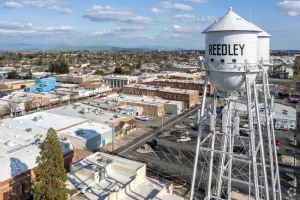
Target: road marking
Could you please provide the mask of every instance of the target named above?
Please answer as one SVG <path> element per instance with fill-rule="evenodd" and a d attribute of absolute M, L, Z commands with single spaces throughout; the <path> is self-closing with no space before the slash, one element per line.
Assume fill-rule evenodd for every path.
<path fill-rule="evenodd" d="M 138 142 L 122 151 L 117 154 L 121 155 L 126 152 L 130 149 L 139 144 L 142 143 L 150 138 L 154 135 L 158 133 L 159 132 L 161 132 L 161 127 L 160 129 L 156 131 L 152 134 L 151 134 Z M 195 109 L 189 112 L 177 119 L 170 123 L 171 124 L 166 125 L 166 127 L 164 125 L 164 128 L 171 126 L 172 125 L 183 118 L 184 118 L 192 112 L 194 112 L 194 111 L 199 109 L 200 108 L 195 108 Z"/>
<path fill-rule="evenodd" d="M 155 151 L 153 151 L 154 155 L 156 156 L 158 160 L 160 160 Z"/>
<path fill-rule="evenodd" d="M 164 152 L 161 148 L 160 149 L 163 154 L 167 159 L 170 163 L 172 163 Z"/>
<path fill-rule="evenodd" d="M 193 163 L 189 161 L 191 160 L 187 159 L 183 153 L 180 154 L 184 156 L 183 157 L 187 160 L 188 160 L 188 161 L 193 167 Z"/>
<path fill-rule="evenodd" d="M 177 157 L 171 150 L 171 149 L 168 148 L 170 147 L 167 147 L 174 157 L 179 161 L 182 166 L 185 166 L 183 164 Z"/>

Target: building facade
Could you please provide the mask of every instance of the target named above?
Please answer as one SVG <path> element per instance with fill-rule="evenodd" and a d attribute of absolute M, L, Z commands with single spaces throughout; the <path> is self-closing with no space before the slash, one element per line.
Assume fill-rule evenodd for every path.
<path fill-rule="evenodd" d="M 175 100 L 184 102 L 184 107 L 186 108 L 190 108 L 194 106 L 199 103 L 199 92 L 196 90 L 192 90 L 180 89 L 165 87 L 154 86 L 137 84 L 132 84 L 134 85 L 130 85 L 124 86 L 124 94 L 140 95 L 149 96 L 156 96 L 160 97 L 164 99 Z"/>
<path fill-rule="evenodd" d="M 200 95 L 204 94 L 203 93 L 204 87 L 204 81 L 200 80 L 191 80 L 173 79 L 158 79 L 151 82 L 148 82 L 147 84 L 160 86 L 165 87 L 178 88 L 183 89 L 194 90 L 198 90 Z M 208 87 L 207 94 L 211 96 L 214 92 L 214 87 L 210 84 L 208 84 Z"/>
<path fill-rule="evenodd" d="M 107 83 L 113 88 L 121 89 L 126 85 L 137 83 L 138 83 L 138 77 L 132 76 L 128 76 L 114 75 L 111 75 L 103 77 L 103 80 Z"/>

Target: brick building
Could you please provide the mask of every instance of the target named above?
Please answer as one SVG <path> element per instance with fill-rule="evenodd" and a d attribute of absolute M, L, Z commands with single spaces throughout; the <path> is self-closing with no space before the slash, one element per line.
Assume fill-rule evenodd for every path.
<path fill-rule="evenodd" d="M 201 96 L 203 94 L 204 82 L 203 80 L 191 80 L 173 79 L 158 79 L 151 82 L 149 82 L 146 84 L 160 86 L 165 87 L 178 88 L 183 89 L 194 90 L 198 90 Z M 211 96 L 214 92 L 214 88 L 209 82 L 208 87 L 207 94 Z"/>
<path fill-rule="evenodd" d="M 134 84 L 132 85 L 128 85 L 124 86 L 123 92 L 126 94 L 138 95 L 151 96 L 156 96 L 160 97 L 164 99 L 175 100 L 184 102 L 184 106 L 185 108 L 189 108 L 195 105 L 195 104 L 199 104 L 199 92 L 196 90 L 179 89 L 175 88 L 146 85 L 138 84 Z"/>

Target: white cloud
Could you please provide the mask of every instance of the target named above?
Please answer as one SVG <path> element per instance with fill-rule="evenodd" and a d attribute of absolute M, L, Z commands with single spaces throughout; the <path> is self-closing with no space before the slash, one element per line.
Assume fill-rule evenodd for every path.
<path fill-rule="evenodd" d="M 201 3 L 205 3 L 209 0 L 183 0 L 187 2 Z"/>
<path fill-rule="evenodd" d="M 156 36 L 151 34 L 146 34 L 148 35 L 143 35 L 135 36 L 135 38 L 143 40 L 155 40 L 156 38 Z"/>
<path fill-rule="evenodd" d="M 0 22 L 0 34 L 9 35 L 27 35 L 25 36 L 32 35 L 38 35 L 51 34 L 71 32 L 75 29 L 74 28 L 69 26 L 53 27 L 35 27 L 30 23 L 9 22 Z"/>
<path fill-rule="evenodd" d="M 69 26 L 62 26 L 60 27 L 53 27 L 39 28 L 35 29 L 39 32 L 69 32 L 74 30 L 74 28 Z"/>
<path fill-rule="evenodd" d="M 48 9 L 56 11 L 60 13 L 67 14 L 71 14 L 74 12 L 71 9 L 67 8 L 62 8 L 61 5 L 65 3 L 55 0 L 22 0 L 24 1 L 20 1 L 25 5 L 28 5 L 37 8 L 48 8 Z"/>
<path fill-rule="evenodd" d="M 12 1 L 8 2 L 4 2 L 3 7 L 6 8 L 20 8 L 24 6 L 20 3 Z"/>
<path fill-rule="evenodd" d="M 175 34 L 180 34 L 184 33 L 193 34 L 198 33 L 200 34 L 201 29 L 198 27 L 182 27 L 178 25 L 173 25 L 172 28 L 172 32 Z"/>
<path fill-rule="evenodd" d="M 145 28 L 145 27 L 138 25 L 129 25 L 127 26 L 120 26 L 115 29 L 116 31 L 123 32 L 128 32 L 137 31 L 144 30 Z"/>
<path fill-rule="evenodd" d="M 32 24 L 30 23 L 25 24 L 17 22 L 0 22 L 0 29 L 9 30 L 32 30 L 33 28 Z"/>
<path fill-rule="evenodd" d="M 215 21 L 216 17 L 210 16 L 203 17 L 195 15 L 189 14 L 178 14 L 174 16 L 174 19 L 182 22 L 210 22 Z"/>
<path fill-rule="evenodd" d="M 193 7 L 192 7 L 188 5 L 176 3 L 172 3 L 171 1 L 164 1 L 160 3 L 159 6 L 165 9 L 173 9 L 181 11 L 188 11 L 193 10 Z"/>
<path fill-rule="evenodd" d="M 290 16 L 296 16 L 300 15 L 300 1 L 294 1 L 284 0 L 284 1 L 276 3 L 276 6 L 283 10 L 284 11 Z"/>
<path fill-rule="evenodd" d="M 106 30 L 98 32 L 93 33 L 94 36 L 106 36 L 110 37 L 115 36 L 126 37 L 128 32 L 133 32 L 140 31 L 145 29 L 145 27 L 138 25 L 129 25 L 125 26 L 119 26 L 114 29 L 108 30 Z"/>
<path fill-rule="evenodd" d="M 103 6 L 94 6 L 90 9 L 86 10 L 86 14 L 82 17 L 90 19 L 91 21 L 104 22 L 109 22 L 107 21 L 114 22 L 122 22 L 136 24 L 149 24 L 153 23 L 153 20 L 147 17 L 139 16 L 131 12 L 113 8 L 109 6 L 101 7 Z"/>
<path fill-rule="evenodd" d="M 168 10 L 161 9 L 154 7 L 152 9 L 151 7 L 151 12 L 157 14 L 163 14 L 169 12 Z"/>

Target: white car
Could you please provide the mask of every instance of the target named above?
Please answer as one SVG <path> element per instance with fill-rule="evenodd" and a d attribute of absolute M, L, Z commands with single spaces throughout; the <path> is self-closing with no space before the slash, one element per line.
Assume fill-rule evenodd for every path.
<path fill-rule="evenodd" d="M 137 116 L 136 119 L 143 121 L 148 121 L 150 119 L 148 117 L 144 116 Z"/>
<path fill-rule="evenodd" d="M 190 137 L 182 136 L 178 139 L 177 138 L 177 142 L 186 142 L 191 141 L 191 138 Z"/>

